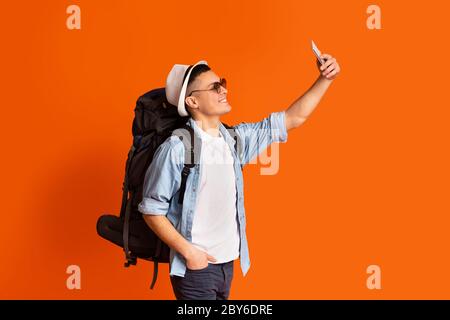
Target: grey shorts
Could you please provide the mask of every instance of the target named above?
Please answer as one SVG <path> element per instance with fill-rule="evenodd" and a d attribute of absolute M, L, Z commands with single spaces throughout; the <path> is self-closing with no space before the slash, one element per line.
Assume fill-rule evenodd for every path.
<path fill-rule="evenodd" d="M 194 270 L 186 269 L 185 277 L 175 276 L 170 276 L 172 287 L 177 300 L 226 300 L 229 296 L 233 274 L 233 261 L 219 264 L 213 264 L 209 263 L 208 267 L 198 270 Z"/>

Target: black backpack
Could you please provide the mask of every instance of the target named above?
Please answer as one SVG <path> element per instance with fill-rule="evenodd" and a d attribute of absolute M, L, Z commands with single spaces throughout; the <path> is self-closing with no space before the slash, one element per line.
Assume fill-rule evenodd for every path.
<path fill-rule="evenodd" d="M 147 93 L 138 98 L 134 112 L 135 116 L 132 127 L 133 143 L 129 151 L 125 167 L 125 176 L 122 189 L 123 190 L 120 216 L 110 215 L 102 215 L 97 222 L 97 233 L 103 238 L 123 248 L 126 260 L 124 266 L 136 265 L 138 258 L 154 262 L 153 279 L 149 288 L 153 289 L 157 278 L 158 270 L 158 263 L 169 263 L 170 249 L 149 227 L 138 210 L 138 206 L 143 197 L 143 187 L 145 174 L 159 145 L 172 135 L 178 135 L 185 147 L 185 163 L 182 172 L 182 177 L 180 189 L 179 203 L 182 204 L 184 196 L 186 181 L 191 168 L 197 163 L 200 155 L 195 148 L 200 142 L 187 122 L 190 118 L 178 116 L 177 107 L 170 104 L 167 100 L 164 88 L 158 88 Z M 241 146 L 238 136 L 232 127 L 224 125 L 236 141 L 236 152 Z"/>

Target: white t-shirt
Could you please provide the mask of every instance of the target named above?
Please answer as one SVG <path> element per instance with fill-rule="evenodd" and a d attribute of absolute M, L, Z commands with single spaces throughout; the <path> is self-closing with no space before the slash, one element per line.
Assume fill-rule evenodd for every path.
<path fill-rule="evenodd" d="M 196 123 L 202 141 L 201 154 L 201 173 L 196 208 L 194 214 L 192 230 L 192 243 L 199 249 L 205 251 L 217 260 L 215 263 L 222 263 L 234 260 L 239 257 L 240 241 L 237 219 L 236 204 L 236 193 L 235 176 L 233 162 L 234 160 L 230 148 L 220 132 L 220 137 L 215 137 L 202 130 Z"/>

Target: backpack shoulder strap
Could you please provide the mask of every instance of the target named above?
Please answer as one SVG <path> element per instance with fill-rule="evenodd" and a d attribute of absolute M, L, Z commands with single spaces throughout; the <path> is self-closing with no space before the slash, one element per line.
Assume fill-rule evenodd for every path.
<path fill-rule="evenodd" d="M 182 172 L 182 176 L 180 189 L 180 193 L 178 203 L 183 204 L 187 178 L 190 172 L 190 169 L 194 167 L 199 162 L 201 150 L 201 143 L 200 139 L 196 136 L 192 127 L 186 124 L 181 127 L 175 130 L 172 134 L 178 136 L 183 143 L 185 151 L 185 155 L 184 166 Z"/>
<path fill-rule="evenodd" d="M 243 168 L 242 161 L 242 151 L 243 145 L 240 137 L 236 130 L 233 126 L 230 126 L 225 123 L 222 123 L 226 129 L 227 129 L 231 136 L 235 141 L 235 150 L 237 155 L 241 162 L 241 169 Z"/>

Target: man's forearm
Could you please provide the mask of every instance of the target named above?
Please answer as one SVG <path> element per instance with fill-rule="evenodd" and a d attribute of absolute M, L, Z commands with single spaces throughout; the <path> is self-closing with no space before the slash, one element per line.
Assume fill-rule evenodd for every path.
<path fill-rule="evenodd" d="M 333 80 L 327 79 L 321 76 L 314 82 L 314 83 L 304 94 L 291 104 L 291 106 L 286 110 L 287 128 L 289 129 L 297 127 L 303 123 L 307 119 L 317 106 L 327 90 L 331 84 Z"/>
<path fill-rule="evenodd" d="M 192 249 L 192 244 L 183 237 L 173 226 L 166 216 L 156 215 L 143 215 L 144 219 L 149 227 L 155 232 L 158 237 L 170 247 L 181 254 L 184 258 L 188 257 Z"/>

